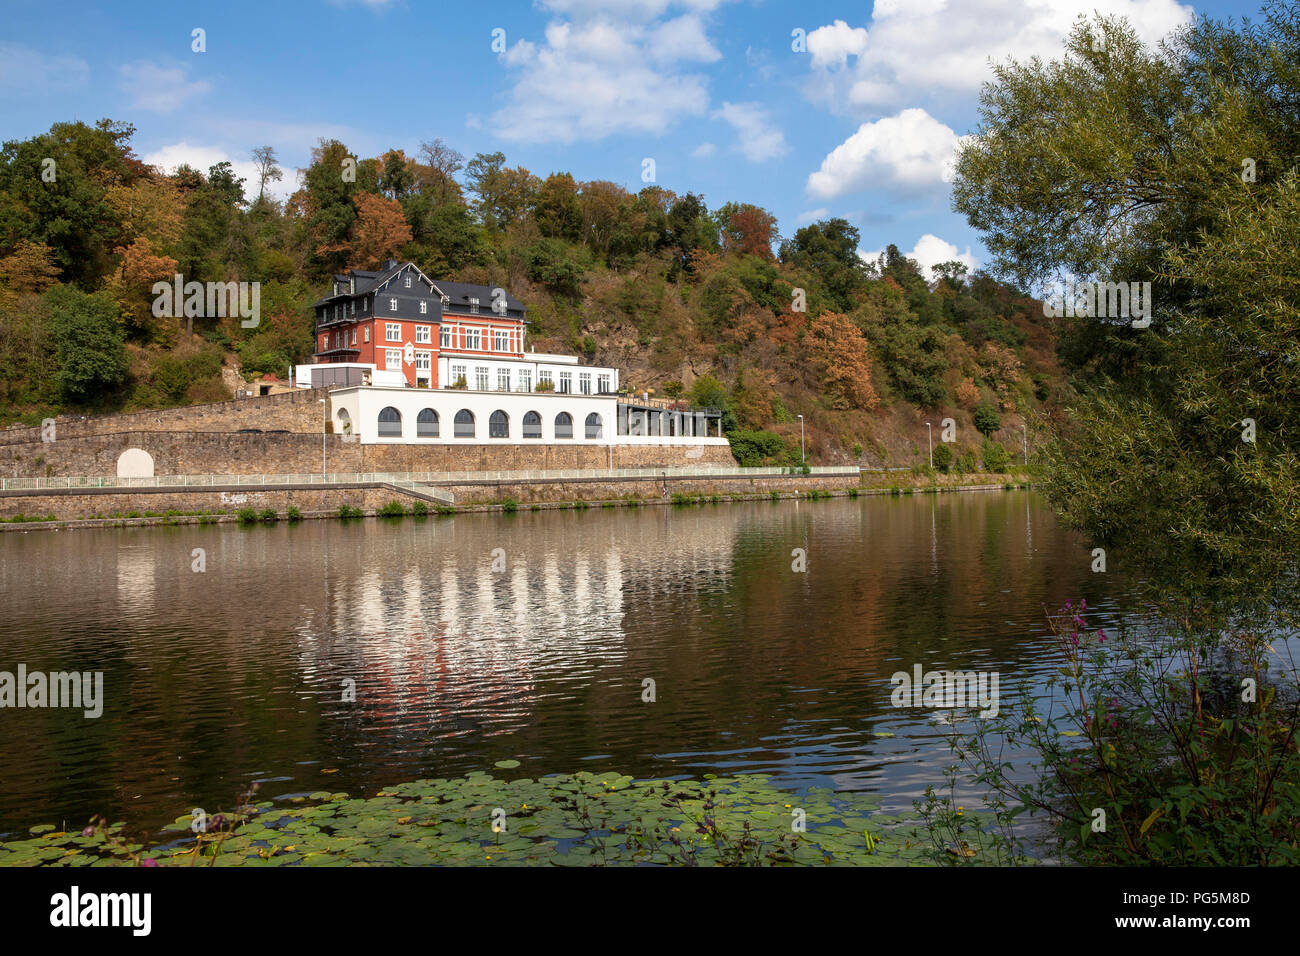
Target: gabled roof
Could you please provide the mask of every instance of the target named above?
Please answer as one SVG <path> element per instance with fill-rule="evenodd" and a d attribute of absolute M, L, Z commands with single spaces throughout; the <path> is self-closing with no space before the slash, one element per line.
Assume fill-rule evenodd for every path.
<path fill-rule="evenodd" d="M 381 271 L 353 270 L 349 273 L 335 274 L 331 282 L 355 284 L 355 291 L 346 291 L 329 295 L 314 303 L 313 308 L 357 298 L 380 290 L 397 275 L 409 267 L 440 296 L 446 296 L 449 305 L 460 310 L 469 311 L 470 299 L 478 299 L 483 314 L 490 314 L 494 288 L 489 286 L 441 280 L 432 280 L 411 262 L 400 263 L 390 260 Z M 505 299 L 508 313 L 525 314 L 526 308 L 524 304 L 507 292 Z"/>

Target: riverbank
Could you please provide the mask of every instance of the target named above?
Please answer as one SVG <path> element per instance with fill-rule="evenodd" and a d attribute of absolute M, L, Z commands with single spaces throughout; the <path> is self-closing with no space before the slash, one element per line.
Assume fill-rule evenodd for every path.
<path fill-rule="evenodd" d="M 1029 487 L 1028 475 L 1018 471 L 1003 475 L 929 475 L 911 472 L 863 472 L 855 483 L 840 476 L 781 474 L 749 478 L 665 475 L 661 477 L 621 480 L 558 478 L 517 482 L 492 479 L 437 487 L 455 501 L 448 503 L 388 482 L 347 482 L 279 487 L 217 486 L 200 490 L 171 487 L 44 489 L 40 491 L 0 492 L 0 532 L 233 523 L 248 524 L 365 517 L 444 516 L 465 513 L 504 512 L 728 503 L 761 500 L 776 501 L 876 495 L 902 495 L 1021 489 Z"/>
<path fill-rule="evenodd" d="M 0 866 L 105 866 L 564 865 L 771 866 L 786 865 L 924 865 L 958 860 L 977 864 L 978 823 L 973 817 L 957 832 L 928 831 L 920 814 L 881 814 L 878 798 L 868 794 L 812 789 L 798 794 L 774 788 L 765 775 L 707 776 L 700 780 L 637 780 L 615 773 L 583 773 L 506 780 L 478 771 L 461 778 L 421 780 L 385 788 L 366 800 L 324 791 L 253 803 L 251 792 L 231 811 L 183 815 L 169 828 L 181 836 L 152 846 L 124 824 L 95 823 L 77 832 L 34 826 L 30 838 L 0 843 Z M 519 761 L 498 761 L 497 771 L 514 770 Z"/>

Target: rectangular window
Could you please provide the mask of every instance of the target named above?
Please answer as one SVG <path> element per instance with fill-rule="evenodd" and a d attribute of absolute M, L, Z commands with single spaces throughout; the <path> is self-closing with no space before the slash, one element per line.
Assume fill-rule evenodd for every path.
<path fill-rule="evenodd" d="M 591 373 L 579 373 L 579 384 L 581 394 L 587 395 L 591 394 Z"/>
<path fill-rule="evenodd" d="M 479 310 L 479 298 L 469 298 L 470 310 L 472 314 L 478 314 Z"/>
<path fill-rule="evenodd" d="M 518 390 L 522 392 L 527 392 L 531 391 L 531 370 L 527 369 L 523 369 L 519 371 L 518 380 Z"/>
<path fill-rule="evenodd" d="M 368 343 L 370 340 L 370 329 L 369 325 L 364 327 L 363 336 L 364 342 Z"/>
<path fill-rule="evenodd" d="M 543 369 L 538 371 L 538 381 L 539 385 L 543 383 L 553 383 L 552 371 Z"/>
<path fill-rule="evenodd" d="M 572 376 L 570 372 L 565 371 L 559 373 L 559 383 L 558 392 L 562 394 L 568 394 L 572 392 Z"/>
<path fill-rule="evenodd" d="M 402 362 L 402 350 L 398 349 L 385 349 L 386 363 L 386 369 L 391 370 L 400 370 Z"/>
<path fill-rule="evenodd" d="M 451 365 L 451 384 L 455 385 L 459 382 L 466 380 L 466 366 L 462 365 Z"/>
<path fill-rule="evenodd" d="M 440 332 L 440 346 L 445 349 L 453 347 L 453 330 L 444 326 Z"/>
<path fill-rule="evenodd" d="M 427 351 L 416 351 L 415 356 L 415 365 L 417 373 L 422 372 L 428 373 L 431 369 L 431 352 Z"/>
<path fill-rule="evenodd" d="M 509 351 L 509 333 L 506 331 L 496 331 L 494 334 L 494 348 L 498 351 Z"/>
<path fill-rule="evenodd" d="M 497 382 L 497 389 L 500 391 L 510 391 L 510 373 L 509 369 L 498 369 Z"/>
<path fill-rule="evenodd" d="M 328 347 L 328 334 L 321 337 L 321 342 L 320 347 L 321 351 L 325 351 Z"/>
<path fill-rule="evenodd" d="M 356 315 L 356 301 L 352 300 L 350 304 L 351 306 L 351 315 L 354 316 Z"/>
<path fill-rule="evenodd" d="M 489 368 L 482 366 L 475 367 L 475 388 L 480 391 L 487 391 L 489 388 Z"/>
<path fill-rule="evenodd" d="M 428 308 L 427 309 L 428 304 L 427 301 L 421 300 L 420 303 L 420 314 L 427 314 Z"/>
<path fill-rule="evenodd" d="M 475 328 L 466 330 L 466 348 L 472 350 L 480 350 L 481 346 L 481 333 L 480 329 Z"/>
<path fill-rule="evenodd" d="M 398 301 L 396 297 L 390 297 L 389 302 L 389 310 L 393 312 L 397 311 L 397 305 Z"/>
<path fill-rule="evenodd" d="M 416 342 L 424 344 L 431 343 L 431 328 L 427 326 L 416 325 Z"/>
<path fill-rule="evenodd" d="M 412 281 L 411 276 L 407 275 L 404 278 L 404 287 L 410 289 Z"/>
<path fill-rule="evenodd" d="M 355 327 L 351 331 L 351 344 L 353 345 L 357 344 L 357 331 Z"/>
<path fill-rule="evenodd" d="M 386 323 L 386 341 L 394 341 L 401 342 L 401 327 L 400 323 Z"/>
<path fill-rule="evenodd" d="M 610 376 L 607 374 L 598 375 L 598 393 L 606 394 L 610 392 Z"/>

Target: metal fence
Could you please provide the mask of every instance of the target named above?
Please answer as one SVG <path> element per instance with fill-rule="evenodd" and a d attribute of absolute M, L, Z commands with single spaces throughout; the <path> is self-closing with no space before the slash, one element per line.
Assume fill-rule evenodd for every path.
<path fill-rule="evenodd" d="M 572 469 L 505 471 L 328 473 L 257 475 L 190 475 L 139 477 L 104 477 L 86 476 L 15 478 L 0 478 L 0 491 L 57 489 L 159 487 L 196 488 L 211 486 L 251 486 L 414 482 L 421 484 L 452 484 L 483 481 L 518 482 L 553 480 L 617 480 L 621 479 L 710 477 L 719 478 L 775 477 L 802 474 L 802 469 L 702 465 L 670 468 Z M 810 466 L 809 477 L 857 476 L 861 471 L 876 471 L 855 466 Z"/>

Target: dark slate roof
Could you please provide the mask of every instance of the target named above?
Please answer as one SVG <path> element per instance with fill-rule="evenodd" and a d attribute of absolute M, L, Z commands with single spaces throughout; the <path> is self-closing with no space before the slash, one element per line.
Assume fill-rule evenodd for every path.
<path fill-rule="evenodd" d="M 492 296 L 493 288 L 489 286 L 439 280 L 433 280 L 436 288 L 449 297 L 449 305 L 468 309 L 470 297 L 479 299 L 481 310 L 489 311 L 493 300 Z M 512 296 L 506 291 L 506 306 L 509 311 L 523 312 L 525 308 L 524 304 Z"/>

